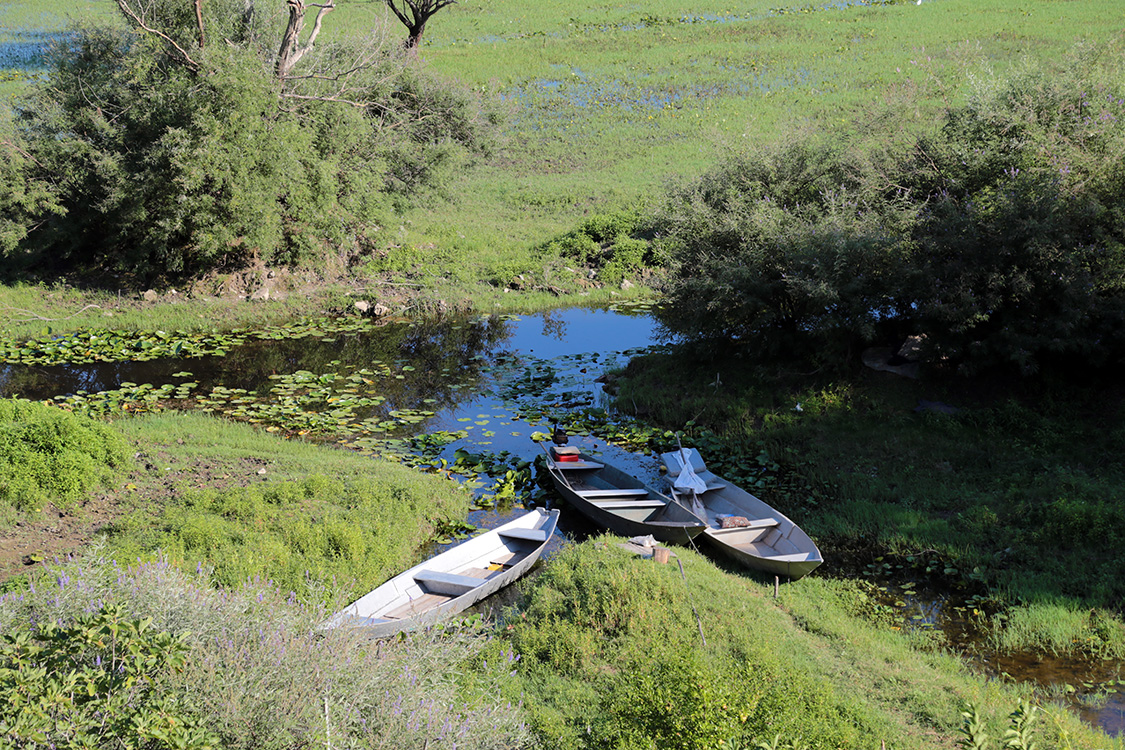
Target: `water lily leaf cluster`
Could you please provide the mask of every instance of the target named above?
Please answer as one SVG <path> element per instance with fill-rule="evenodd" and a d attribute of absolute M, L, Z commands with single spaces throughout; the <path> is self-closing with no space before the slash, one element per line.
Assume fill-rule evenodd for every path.
<path fill-rule="evenodd" d="M 24 341 L 0 338 L 0 361 L 10 364 L 36 365 L 85 364 L 97 362 L 146 361 L 162 358 L 195 358 L 207 356 L 225 356 L 229 350 L 243 345 L 249 340 L 290 340 L 316 337 L 321 339 L 337 335 L 368 332 L 380 323 L 363 318 L 337 318 L 321 317 L 279 326 L 271 326 L 256 330 L 238 329 L 226 333 L 212 332 L 191 333 L 180 331 L 169 332 L 160 330 L 151 332 L 92 329 L 57 335 L 48 327 L 40 337 Z"/>

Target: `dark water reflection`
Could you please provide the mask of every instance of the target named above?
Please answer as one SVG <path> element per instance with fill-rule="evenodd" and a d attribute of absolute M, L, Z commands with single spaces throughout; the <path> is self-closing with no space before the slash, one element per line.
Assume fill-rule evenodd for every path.
<path fill-rule="evenodd" d="M 435 321 L 424 324 L 393 322 L 365 333 L 275 341 L 251 341 L 229 350 L 227 356 L 44 367 L 0 367 L 0 395 L 42 399 L 117 389 L 124 383 L 170 384 L 177 373 L 190 372 L 201 394 L 216 386 L 268 393 L 273 377 L 303 370 L 317 374 L 348 371 L 385 364 L 410 367 L 409 376 L 379 381 L 387 400 L 381 410 L 425 408 L 435 414 L 412 428 L 417 432 L 466 431 L 467 436 L 447 445 L 442 454 L 451 458 L 455 450 L 506 452 L 531 461 L 542 451 L 531 439 L 532 432 L 548 430 L 551 425 L 520 418 L 530 400 L 555 409 L 609 406 L 596 377 L 659 343 L 653 319 L 640 310 L 564 309 L 535 315 Z M 887 587 L 903 627 L 940 628 L 949 643 L 982 672 L 995 678 L 1032 681 L 1075 708 L 1087 722 L 1117 736 L 1125 727 L 1125 697 L 1082 686 L 1120 680 L 1119 663 L 1094 663 L 1039 655 L 990 653 L 980 632 L 958 612 L 961 602 L 942 593 Z M 656 481 L 658 464 L 654 457 L 632 454 L 588 435 L 573 435 L 572 443 L 644 478 Z M 566 543 L 598 532 L 582 516 L 563 511 L 558 534 L 544 557 L 548 559 Z M 517 506 L 469 513 L 469 523 L 479 527 L 495 527 L 524 511 Z M 486 613 L 495 614 L 510 600 L 496 597 L 482 605 Z M 520 384 L 533 379 L 537 387 L 521 392 Z"/>

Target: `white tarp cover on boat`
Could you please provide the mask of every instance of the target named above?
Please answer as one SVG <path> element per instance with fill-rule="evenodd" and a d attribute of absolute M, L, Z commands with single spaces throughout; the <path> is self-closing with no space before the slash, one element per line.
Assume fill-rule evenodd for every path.
<path fill-rule="evenodd" d="M 697 493 L 703 493 L 708 489 L 705 480 L 696 475 L 690 461 L 683 463 L 681 470 L 673 482 L 673 486 L 676 490 L 685 492 L 690 491 Z"/>

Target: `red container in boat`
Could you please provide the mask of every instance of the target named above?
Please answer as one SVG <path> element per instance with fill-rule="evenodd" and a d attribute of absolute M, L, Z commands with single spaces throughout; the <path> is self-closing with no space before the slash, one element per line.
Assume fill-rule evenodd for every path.
<path fill-rule="evenodd" d="M 579 461 L 579 450 L 574 447 L 561 447 L 557 446 L 553 448 L 554 459 L 559 462 L 575 462 Z"/>

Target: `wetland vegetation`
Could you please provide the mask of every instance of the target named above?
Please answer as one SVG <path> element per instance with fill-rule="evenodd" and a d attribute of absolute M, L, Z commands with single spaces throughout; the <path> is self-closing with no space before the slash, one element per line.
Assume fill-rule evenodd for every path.
<path fill-rule="evenodd" d="M 161 1 L 131 36 L 109 1 L 83 3 L 74 33 L 53 3 L 25 0 L 0 7 L 0 214 L 2 402 L 0 406 L 0 631 L 0 745 L 182 747 L 864 748 L 989 747 L 1101 748 L 1120 745 L 1071 710 L 1113 704 L 1125 651 L 1121 598 L 1121 428 L 1123 165 L 1120 10 L 1109 0 L 1079 3 L 944 0 L 799 5 L 456 3 L 431 22 L 419 57 L 368 33 L 394 20 L 381 3 L 341 0 L 293 79 L 276 58 L 285 4 L 258 1 L 256 16 L 223 16 L 234 4 Z M 578 527 L 506 606 L 387 644 L 316 632 L 325 614 L 432 550 L 519 506 L 553 502 L 535 469 L 536 445 L 555 423 L 598 451 L 652 455 L 680 440 L 809 530 L 830 560 L 817 575 L 781 587 L 683 548 L 665 567 L 627 555 L 609 538 Z M 977 646 L 975 666 L 958 655 L 965 642 L 903 619 L 898 602 L 919 589 L 951 591 Z M 1089 669 L 1044 687 L 983 661 L 994 654 L 1069 658 Z M 581 328 L 576 314 L 544 313 L 537 343 L 516 345 L 522 323 L 500 313 L 625 301 Z M 916 380 L 863 367 L 860 351 L 874 345 L 894 351 L 911 335 L 922 360 Z M 652 317 L 668 339 L 617 340 L 612 321 Z M 347 103 L 330 66 L 362 57 Z M 548 354 L 572 325 L 578 350 Z M 1117 734 L 1122 723 L 1085 711 L 1081 716 Z"/>

